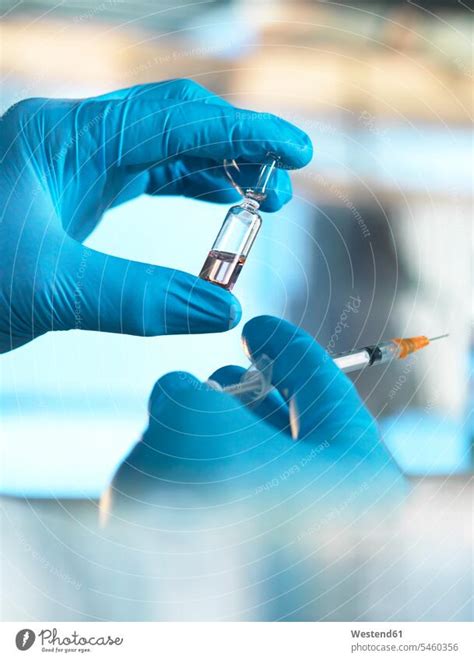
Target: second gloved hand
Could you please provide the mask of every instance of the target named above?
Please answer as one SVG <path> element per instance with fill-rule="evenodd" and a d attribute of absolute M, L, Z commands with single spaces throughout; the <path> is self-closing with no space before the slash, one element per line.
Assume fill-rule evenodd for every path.
<path fill-rule="evenodd" d="M 249 409 L 232 396 L 213 390 L 187 373 L 169 373 L 158 381 L 151 396 L 149 425 L 143 437 L 120 468 L 112 484 L 113 496 L 127 495 L 130 500 L 172 502 L 177 488 L 205 497 L 214 505 L 224 497 L 232 501 L 257 505 L 259 510 L 281 507 L 288 518 L 291 506 L 297 516 L 312 507 L 311 516 L 316 524 L 329 511 L 344 511 L 345 515 L 354 508 L 365 513 L 377 510 L 388 502 L 396 502 L 405 489 L 404 478 L 380 438 L 376 423 L 362 402 L 352 383 L 336 366 L 325 351 L 304 331 L 281 319 L 262 315 L 245 324 L 242 337 L 248 354 L 257 359 L 264 354 L 273 361 L 272 381 L 274 388 L 259 405 Z M 238 382 L 244 371 L 239 367 L 227 366 L 210 376 L 223 386 Z"/>
<path fill-rule="evenodd" d="M 246 165 L 250 176 L 269 150 L 279 155 L 285 168 L 304 167 L 312 156 L 312 146 L 306 134 L 282 119 L 236 108 L 192 81 L 178 80 L 130 88 L 94 98 L 78 100 L 30 99 L 13 106 L 2 119 L 0 190 L 0 352 L 11 350 L 51 330 L 84 329 L 140 335 L 217 332 L 232 328 L 240 319 L 240 306 L 232 294 L 184 272 L 113 257 L 84 247 L 81 242 L 93 231 L 107 209 L 144 193 L 187 196 L 228 203 L 237 199 L 221 168 L 224 158 L 234 158 Z M 292 196 L 288 175 L 282 170 L 278 171 L 276 184 L 262 208 L 268 211 L 276 210 Z"/>

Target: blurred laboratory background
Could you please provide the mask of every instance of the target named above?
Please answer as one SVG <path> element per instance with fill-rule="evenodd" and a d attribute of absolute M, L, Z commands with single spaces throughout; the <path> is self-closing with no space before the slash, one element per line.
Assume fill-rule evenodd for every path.
<path fill-rule="evenodd" d="M 244 321 L 258 314 L 275 314 L 300 325 L 334 353 L 392 337 L 449 334 L 449 338 L 430 346 L 410 360 L 353 376 L 357 388 L 380 423 L 385 441 L 403 470 L 438 493 L 451 478 L 463 503 L 463 483 L 472 466 L 473 423 L 472 244 L 472 12 L 465 2 L 450 0 L 343 2 L 300 0 L 215 0 L 191 2 L 105 0 L 101 1 L 3 0 L 1 111 L 25 97 L 83 97 L 137 84 L 179 77 L 192 78 L 238 106 L 281 115 L 304 129 L 314 141 L 314 160 L 304 171 L 293 173 L 294 199 L 278 213 L 265 215 L 262 231 L 235 290 L 244 310 Z M 145 426 L 147 399 L 156 380 L 170 370 L 186 370 L 204 380 L 219 366 L 230 363 L 246 365 L 238 328 L 220 336 L 141 338 L 74 331 L 49 334 L 2 357 L 1 407 L 3 422 L 1 493 L 53 499 L 96 499 Z M 197 274 L 225 215 L 225 207 L 187 199 L 141 197 L 109 212 L 86 244 L 122 257 L 179 268 Z M 55 526 L 33 513 L 36 532 Z M 366 602 L 364 616 L 384 616 L 383 607 L 374 610 Z M 399 618 L 413 614 L 401 608 Z"/>

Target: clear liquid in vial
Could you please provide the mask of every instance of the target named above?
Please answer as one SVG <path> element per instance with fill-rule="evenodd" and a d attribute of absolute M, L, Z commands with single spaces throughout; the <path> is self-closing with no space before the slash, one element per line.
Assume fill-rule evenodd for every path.
<path fill-rule="evenodd" d="M 246 259 L 247 258 L 242 255 L 216 250 L 211 250 L 208 255 L 200 273 L 199 277 L 212 283 L 220 286 L 231 291 L 239 276 Z"/>

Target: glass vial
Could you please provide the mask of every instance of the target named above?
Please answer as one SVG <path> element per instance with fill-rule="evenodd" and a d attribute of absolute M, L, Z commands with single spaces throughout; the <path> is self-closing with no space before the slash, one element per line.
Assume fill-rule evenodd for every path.
<path fill-rule="evenodd" d="M 270 154 L 267 158 L 267 162 L 261 167 L 256 185 L 243 191 L 230 174 L 227 161 L 223 163 L 227 174 L 235 188 L 245 197 L 240 204 L 230 208 L 214 243 L 200 272 L 199 277 L 228 290 L 232 290 L 238 278 L 262 223 L 262 218 L 258 212 L 261 202 L 266 198 L 268 184 L 274 169 L 278 161 L 277 157 Z M 236 162 L 232 161 L 233 166 L 238 169 Z"/>

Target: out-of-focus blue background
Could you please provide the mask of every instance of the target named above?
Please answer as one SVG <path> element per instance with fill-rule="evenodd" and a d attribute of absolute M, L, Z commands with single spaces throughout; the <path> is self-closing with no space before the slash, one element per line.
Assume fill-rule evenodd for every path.
<path fill-rule="evenodd" d="M 263 313 L 279 315 L 302 325 L 324 345 L 331 343 L 336 352 L 395 336 L 450 333 L 450 338 L 427 349 L 414 360 L 355 376 L 356 385 L 380 421 L 386 442 L 403 468 L 410 474 L 449 474 L 470 469 L 473 426 L 468 413 L 472 408 L 471 270 L 472 140 L 469 125 L 472 85 L 472 65 L 469 42 L 472 16 L 458 4 L 446 2 L 439 14 L 395 2 L 344 7 L 322 2 L 217 2 L 187 4 L 183 9 L 160 3 L 108 1 L 101 3 L 5 2 L 2 111 L 21 98 L 36 96 L 87 96 L 148 81 L 190 76 L 240 106 L 280 114 L 308 131 L 316 147 L 313 162 L 304 172 L 294 175 L 294 200 L 279 213 L 264 217 L 264 227 L 235 291 L 244 308 L 244 320 Z M 103 490 L 116 466 L 139 437 L 145 423 L 147 399 L 155 380 L 170 370 L 187 370 L 204 379 L 222 363 L 245 364 L 238 328 L 221 336 L 138 338 L 76 331 L 50 334 L 1 358 L 2 386 L 0 403 L 3 421 L 0 490 L 8 494 L 95 497 Z M 183 199 L 140 198 L 108 213 L 87 244 L 115 255 L 183 269 L 197 274 L 225 214 L 225 207 Z M 350 295 L 361 297 L 361 307 L 341 333 L 335 331 Z"/>

